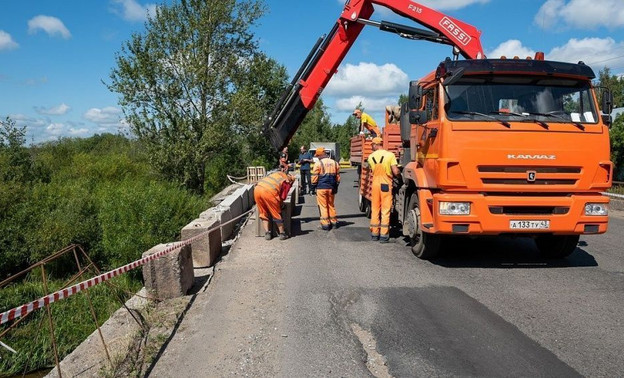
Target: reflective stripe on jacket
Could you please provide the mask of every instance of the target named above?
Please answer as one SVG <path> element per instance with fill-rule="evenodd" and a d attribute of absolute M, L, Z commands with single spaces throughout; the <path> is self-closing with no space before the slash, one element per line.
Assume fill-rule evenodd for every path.
<path fill-rule="evenodd" d="M 259 186 L 272 193 L 279 198 L 280 193 L 280 189 L 284 181 L 288 179 L 288 177 L 286 173 L 279 171 L 271 174 L 261 179 L 256 185 Z"/>

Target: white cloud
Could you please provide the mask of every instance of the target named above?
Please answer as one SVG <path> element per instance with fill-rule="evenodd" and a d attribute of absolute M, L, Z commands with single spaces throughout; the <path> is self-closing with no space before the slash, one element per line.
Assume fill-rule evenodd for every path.
<path fill-rule="evenodd" d="M 624 8 L 622 0 L 548 0 L 543 4 L 534 18 L 534 23 L 544 29 L 549 29 L 557 27 L 558 25 L 585 29 L 595 29 L 601 26 L 611 29 L 624 26 Z"/>
<path fill-rule="evenodd" d="M 39 114 L 46 115 L 63 115 L 67 113 L 71 108 L 67 105 L 63 103 L 62 104 L 50 108 L 38 107 L 34 107 L 35 111 Z"/>
<path fill-rule="evenodd" d="M 68 130 L 68 134 L 75 137 L 84 137 L 88 135 L 90 131 L 89 129 L 85 128 L 78 128 L 80 129 L 73 128 L 69 128 Z"/>
<path fill-rule="evenodd" d="M 61 20 L 55 17 L 42 15 L 39 15 L 28 21 L 28 32 L 31 34 L 35 34 L 39 30 L 45 31 L 48 35 L 52 36 L 59 35 L 64 39 L 68 39 L 71 37 L 71 33 L 69 31 L 65 26 Z"/>
<path fill-rule="evenodd" d="M 515 56 L 522 58 L 526 58 L 527 56 L 534 57 L 535 55 L 535 51 L 527 47 L 523 46 L 521 41 L 517 40 L 509 40 L 502 43 L 492 51 L 485 54 L 489 58 L 496 59 L 504 56 L 508 58 L 512 58 Z"/>
<path fill-rule="evenodd" d="M 475 4 L 484 4 L 489 2 L 491 0 L 422 0 L 418 2 L 430 8 L 441 11 L 442 10 L 455 10 L 463 8 Z"/>
<path fill-rule="evenodd" d="M 50 123 L 45 129 L 48 134 L 52 136 L 59 137 L 64 133 L 65 129 L 65 125 L 62 123 Z"/>
<path fill-rule="evenodd" d="M 13 40 L 11 35 L 8 33 L 2 30 L 0 30 L 0 50 L 8 50 L 15 49 L 20 46 Z"/>
<path fill-rule="evenodd" d="M 154 16 L 156 13 L 157 4 L 150 4 L 142 5 L 135 0 L 113 0 L 113 4 L 118 4 L 119 6 L 113 8 L 113 12 L 120 15 L 127 21 L 146 21 L 148 16 Z"/>
<path fill-rule="evenodd" d="M 624 67 L 624 57 L 621 53 L 624 49 L 624 41 L 618 42 L 611 38 L 588 38 L 578 39 L 572 38 L 564 45 L 555 47 L 545 54 L 545 59 L 548 60 L 576 63 L 582 61 L 593 68 L 596 73 L 605 66 L 610 67 Z M 502 43 L 491 52 L 486 53 L 489 58 L 497 58 L 503 55 L 509 58 L 516 56 L 523 58 L 528 56 L 534 57 L 535 51 L 529 47 L 523 46 L 522 42 L 518 40 L 509 40 Z"/>
<path fill-rule="evenodd" d="M 550 52 L 546 54 L 546 59 L 576 63 L 582 61 L 591 66 L 596 72 L 605 66 L 620 67 L 624 66 L 624 57 L 621 53 L 624 49 L 624 41 L 619 43 L 611 38 L 586 38 L 582 39 L 571 39 L 563 46 L 553 48 Z"/>
<path fill-rule="evenodd" d="M 127 121 L 123 118 L 123 114 L 120 109 L 113 107 L 107 107 L 103 108 L 91 108 L 82 116 L 87 120 L 97 124 L 98 126 L 96 131 L 102 133 L 112 133 L 122 131 L 122 132 L 128 129 Z"/>
<path fill-rule="evenodd" d="M 7 115 L 16 123 L 16 126 L 20 127 L 35 128 L 39 128 L 44 127 L 48 122 L 42 119 L 33 118 L 23 114 L 17 114 L 11 114 Z"/>
<path fill-rule="evenodd" d="M 346 111 L 351 112 L 361 103 L 366 112 L 375 112 L 384 111 L 385 107 L 390 104 L 396 104 L 399 97 L 399 93 L 394 97 L 380 97 L 382 98 L 359 96 L 350 96 L 352 97 L 338 99 L 335 104 L 336 110 L 341 111 Z"/>
<path fill-rule="evenodd" d="M 380 66 L 372 63 L 361 62 L 357 65 L 347 64 L 338 69 L 338 73 L 332 78 L 326 88 L 326 93 L 331 96 L 347 96 L 373 94 L 382 96 L 395 93 L 399 93 L 405 90 L 408 80 L 408 75 L 394 64 L 385 64 Z"/>

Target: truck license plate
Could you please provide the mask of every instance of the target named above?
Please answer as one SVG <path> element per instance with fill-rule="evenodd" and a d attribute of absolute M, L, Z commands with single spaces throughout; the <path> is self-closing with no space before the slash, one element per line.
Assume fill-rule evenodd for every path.
<path fill-rule="evenodd" d="M 511 220 L 510 223 L 510 229 L 521 229 L 525 230 L 540 229 L 549 229 L 550 225 L 550 220 Z"/>

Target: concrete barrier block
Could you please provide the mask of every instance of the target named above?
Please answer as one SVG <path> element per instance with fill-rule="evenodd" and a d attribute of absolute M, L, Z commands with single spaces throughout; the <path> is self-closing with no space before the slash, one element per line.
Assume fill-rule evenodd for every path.
<path fill-rule="evenodd" d="M 159 299 L 169 299 L 186 295 L 186 294 L 193 284 L 194 278 L 193 265 L 190 245 L 186 245 L 171 252 L 157 259 L 150 261 L 143 266 L 143 276 L 146 289 Z M 164 250 L 170 246 L 170 244 L 160 244 L 143 253 L 143 258 Z"/>
<path fill-rule="evenodd" d="M 249 199 L 247 190 L 245 187 L 241 187 L 231 195 L 240 197 L 241 201 L 241 210 L 242 208 L 241 214 L 249 209 Z"/>
<path fill-rule="evenodd" d="M 232 195 L 228 196 L 225 200 L 221 202 L 220 207 L 229 207 L 231 214 L 231 219 L 240 216 L 243 212 L 243 203 L 242 198 L 238 195 Z"/>
<path fill-rule="evenodd" d="M 234 227 L 234 221 L 228 224 L 224 224 L 231 220 L 232 216 L 229 207 L 225 207 L 221 205 L 208 209 L 200 214 L 200 219 L 217 219 L 221 227 L 221 241 L 227 240 L 231 235 L 233 231 Z"/>
<path fill-rule="evenodd" d="M 252 185 L 245 185 L 244 187 L 246 196 L 247 198 L 248 208 L 244 211 L 246 211 L 250 210 L 253 206 L 254 204 L 253 193 L 251 192 L 253 187 Z"/>
<path fill-rule="evenodd" d="M 181 230 L 181 239 L 186 240 L 203 233 L 205 234 L 191 244 L 191 249 L 193 265 L 196 268 L 212 266 L 221 253 L 221 234 L 219 226 L 219 220 L 214 216 L 209 219 L 204 219 L 200 218 L 191 222 Z M 208 230 L 213 230 L 208 232 Z"/>

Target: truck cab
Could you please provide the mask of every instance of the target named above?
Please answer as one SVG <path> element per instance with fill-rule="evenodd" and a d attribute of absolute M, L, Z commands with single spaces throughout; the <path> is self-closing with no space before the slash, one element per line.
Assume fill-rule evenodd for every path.
<path fill-rule="evenodd" d="M 413 252 L 420 257 L 430 257 L 436 254 L 445 235 L 517 235 L 534 237 L 539 250 L 551 257 L 563 257 L 573 252 L 581 234 L 606 233 L 608 220 L 608 198 L 600 194 L 611 186 L 613 168 L 610 159 L 608 130 L 609 118 L 601 114 L 591 81 L 595 76 L 591 68 L 581 63 L 576 64 L 546 61 L 538 59 L 512 59 L 446 60 L 433 72 L 419 81 L 410 84 L 409 109 L 402 117 L 407 118 L 402 135 L 409 135 L 410 160 L 402 170 L 403 184 L 395 201 L 395 208 L 402 220 L 404 234 L 411 237 Z"/>

